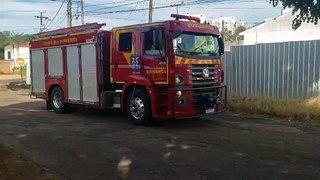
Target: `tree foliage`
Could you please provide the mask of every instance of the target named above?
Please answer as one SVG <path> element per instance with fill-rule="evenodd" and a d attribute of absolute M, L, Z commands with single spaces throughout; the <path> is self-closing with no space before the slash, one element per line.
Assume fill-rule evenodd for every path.
<path fill-rule="evenodd" d="M 296 14 L 296 16 L 292 23 L 292 28 L 295 30 L 299 28 L 303 22 L 310 23 L 317 25 L 319 21 L 320 17 L 320 0 L 268 0 L 275 6 L 277 6 L 279 1 L 281 1 L 284 8 L 292 8 L 293 10 L 292 14 Z"/>
<path fill-rule="evenodd" d="M 10 43 L 23 42 L 28 42 L 31 38 L 32 36 L 28 34 L 18 34 L 12 33 L 8 31 L 3 31 L 5 32 L 0 32 L 0 59 L 3 59 L 4 57 L 4 47 L 10 44 Z"/>
<path fill-rule="evenodd" d="M 237 27 L 235 31 L 234 30 L 234 34 L 231 30 L 225 29 L 221 32 L 224 39 L 224 41 L 229 42 L 233 42 L 237 40 L 237 38 L 241 32 L 245 31 L 247 29 L 243 26 L 238 26 L 240 27 Z"/>

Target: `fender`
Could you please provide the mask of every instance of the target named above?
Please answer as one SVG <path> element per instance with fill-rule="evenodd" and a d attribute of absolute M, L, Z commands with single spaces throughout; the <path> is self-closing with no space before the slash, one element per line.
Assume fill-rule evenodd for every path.
<path fill-rule="evenodd" d="M 133 84 L 135 84 L 143 86 L 147 88 L 147 87 L 151 87 L 153 84 L 150 79 L 145 77 L 146 76 L 138 75 L 129 75 L 125 81 L 125 83 L 122 90 L 123 90 L 124 93 L 124 89 L 125 91 L 127 87 Z"/>
<path fill-rule="evenodd" d="M 154 83 L 152 83 L 152 81 L 144 76 L 138 75 L 129 75 L 125 81 L 125 83 L 122 89 L 123 94 L 121 98 L 121 111 L 124 111 L 125 98 L 124 94 L 129 86 L 132 85 L 139 85 L 145 87 L 147 91 L 149 94 L 149 96 L 152 108 L 152 113 L 154 113 L 155 107 L 154 103 L 152 103 L 156 101 L 155 100 L 154 91 L 152 85 L 153 87 Z"/>
<path fill-rule="evenodd" d="M 51 87 L 56 85 L 60 87 L 63 90 L 64 94 L 64 99 L 65 103 L 68 97 L 66 86 L 66 81 L 63 79 L 51 79 L 47 78 L 46 81 L 47 82 L 45 86 L 46 89 L 46 93 L 44 98 L 45 100 L 49 100 L 49 95 L 50 97 L 49 91 L 51 88 Z"/>

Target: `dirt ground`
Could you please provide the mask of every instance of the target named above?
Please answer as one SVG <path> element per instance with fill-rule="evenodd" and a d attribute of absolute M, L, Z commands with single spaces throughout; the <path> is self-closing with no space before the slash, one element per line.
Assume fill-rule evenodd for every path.
<path fill-rule="evenodd" d="M 15 74 L 0 74 L 0 86 L 6 85 L 7 83 L 18 80 L 21 80 L 21 77 L 19 75 Z"/>
<path fill-rule="evenodd" d="M 69 114 L 57 114 L 46 111 L 44 102 L 40 100 L 31 100 L 27 91 L 5 91 L 0 91 L 0 143 L 15 153 L 8 156 L 15 159 L 11 163 L 20 160 L 25 163 L 23 167 L 13 172 L 20 174 L 19 179 L 29 179 L 24 169 L 33 168 L 33 176 L 45 179 L 136 179 L 140 180 L 159 179 L 251 179 L 320 179 L 320 127 L 304 125 L 278 120 L 234 116 L 228 113 L 199 119 L 161 122 L 152 127 L 136 127 L 126 120 L 122 113 L 115 111 L 78 110 Z M 0 175 L 0 179 L 10 179 L 4 178 Z M 14 175 L 11 179 L 16 179 Z"/>

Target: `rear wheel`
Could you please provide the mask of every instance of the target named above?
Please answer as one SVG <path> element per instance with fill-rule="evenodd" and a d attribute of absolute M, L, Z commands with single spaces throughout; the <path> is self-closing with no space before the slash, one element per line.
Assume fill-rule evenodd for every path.
<path fill-rule="evenodd" d="M 51 93 L 50 102 L 51 100 L 51 106 L 54 111 L 54 112 L 59 113 L 65 113 L 67 110 L 67 106 L 64 102 L 64 95 L 62 89 L 59 87 L 54 87 Z"/>
<path fill-rule="evenodd" d="M 148 94 L 145 90 L 144 90 L 139 89 L 134 92 L 128 94 L 126 100 L 126 112 L 127 116 L 134 124 L 139 125 L 148 125 L 152 122 L 151 111 L 151 107 Z"/>

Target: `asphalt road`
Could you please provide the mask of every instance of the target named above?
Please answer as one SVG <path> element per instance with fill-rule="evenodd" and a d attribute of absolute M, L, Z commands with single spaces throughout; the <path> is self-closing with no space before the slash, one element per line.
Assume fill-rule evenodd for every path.
<path fill-rule="evenodd" d="M 320 127 L 298 125 L 259 118 L 238 117 L 227 114 L 212 116 L 202 119 L 158 123 L 158 125 L 151 127 L 136 127 L 126 120 L 122 113 L 114 111 L 78 110 L 74 113 L 61 115 L 46 111 L 44 102 L 30 99 L 26 91 L 0 91 L 0 143 L 31 160 L 40 166 L 58 174 L 67 179 L 148 179 L 261 179 L 320 179 Z"/>

